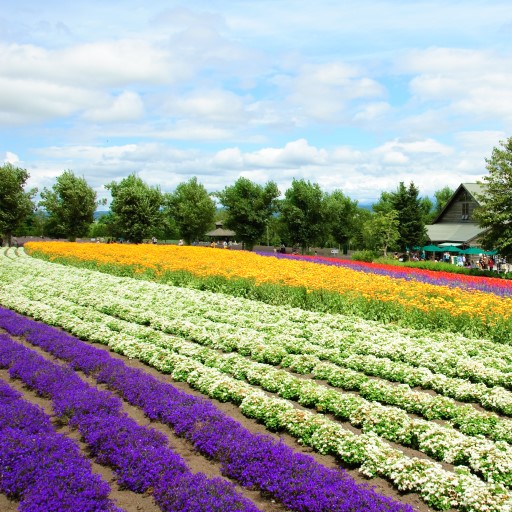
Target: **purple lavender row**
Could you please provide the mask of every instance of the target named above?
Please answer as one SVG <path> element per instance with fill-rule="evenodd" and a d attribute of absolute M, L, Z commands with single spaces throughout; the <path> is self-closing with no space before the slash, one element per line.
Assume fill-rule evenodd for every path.
<path fill-rule="evenodd" d="M 121 411 L 122 401 L 107 391 L 99 391 L 81 380 L 71 368 L 62 367 L 43 358 L 5 335 L 0 335 L 0 366 L 8 368 L 11 377 L 21 379 L 26 385 L 52 400 L 55 414 L 62 419 L 67 419 L 70 426 L 77 428 L 98 463 L 112 467 L 117 476 L 118 484 L 135 492 L 145 492 L 152 489 L 155 501 L 163 511 L 173 511 L 208 512 L 212 510 L 257 512 L 255 505 L 237 493 L 232 483 L 219 478 L 210 480 L 203 474 L 191 475 L 184 461 L 167 447 L 167 438 L 153 429 L 143 428 Z"/>
<path fill-rule="evenodd" d="M 256 252 L 259 256 L 272 257 L 280 259 L 287 259 L 324 265 L 349 268 L 356 271 L 375 274 L 396 279 L 401 279 L 454 288 L 459 288 L 467 290 L 476 290 L 493 294 L 504 297 L 510 297 L 512 293 L 511 287 L 508 282 L 498 283 L 490 283 L 484 279 L 466 280 L 462 281 L 457 279 L 455 273 L 448 278 L 443 277 L 442 272 L 436 272 L 436 276 L 431 276 L 426 274 L 410 272 L 408 269 L 397 268 L 396 270 L 389 268 L 381 268 L 377 266 L 370 266 L 363 264 L 359 264 L 355 261 L 351 260 L 342 260 L 334 261 L 329 259 L 309 258 L 299 255 L 273 254 L 262 252 Z"/>
<path fill-rule="evenodd" d="M 98 476 L 92 473 L 89 461 L 82 456 L 77 445 L 70 439 L 57 433 L 52 426 L 50 418 L 41 408 L 21 399 L 21 394 L 10 387 L 7 383 L 0 380 L 0 491 L 11 499 L 19 500 L 19 510 L 26 512 L 44 512 L 62 510 L 79 510 L 85 512 L 115 512 L 120 511 L 109 498 L 110 486 Z M 0 341 L 4 341 L 4 334 Z"/>
<path fill-rule="evenodd" d="M 24 335 L 28 341 L 59 358 L 69 362 L 70 366 L 96 377 L 98 381 L 105 383 L 131 404 L 141 408 L 148 418 L 167 424 L 193 444 L 199 452 L 221 463 L 223 473 L 244 486 L 263 491 L 293 510 L 308 512 L 330 511 L 335 512 L 356 511 L 379 512 L 411 512 L 413 508 L 378 494 L 373 488 L 358 484 L 342 469 L 329 469 L 315 462 L 313 458 L 296 452 L 269 436 L 254 435 L 237 422 L 223 413 L 207 400 L 190 395 L 140 370 L 127 367 L 122 361 L 113 358 L 105 351 L 96 348 L 54 328 L 28 319 L 11 311 L 0 308 L 0 326 L 15 335 Z"/>

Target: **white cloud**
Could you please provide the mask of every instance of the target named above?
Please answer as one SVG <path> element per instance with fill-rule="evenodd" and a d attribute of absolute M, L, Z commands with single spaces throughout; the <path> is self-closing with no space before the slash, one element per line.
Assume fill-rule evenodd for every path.
<path fill-rule="evenodd" d="M 310 145 L 304 138 L 287 143 L 283 148 L 263 148 L 255 152 L 249 153 L 244 156 L 244 162 L 251 167 L 261 167 L 268 168 L 275 167 L 279 168 L 286 167 L 290 167 L 294 168 L 312 165 L 325 165 L 327 158 L 327 151 Z"/>
<path fill-rule="evenodd" d="M 163 139 L 183 141 L 222 141 L 229 140 L 235 136 L 232 130 L 210 124 L 203 124 L 199 122 L 184 120 L 176 122 L 174 126 L 153 130 L 147 134 L 156 139 Z"/>
<path fill-rule="evenodd" d="M 0 44 L 0 57 L 2 64 L 0 75 L 13 78 L 56 82 L 69 85 L 94 86 L 122 86 L 133 83 L 173 83 L 179 78 L 189 77 L 191 66 L 181 59 L 172 59 L 173 55 L 170 51 L 159 48 L 148 41 L 137 39 L 122 39 L 118 40 L 90 43 L 72 46 L 63 49 L 51 50 L 31 45 L 9 44 Z"/>
<path fill-rule="evenodd" d="M 350 147 L 343 146 L 334 148 L 331 152 L 331 160 L 334 162 L 345 162 L 350 164 L 360 162 L 364 159 L 364 154 L 360 151 Z"/>
<path fill-rule="evenodd" d="M 353 116 L 354 121 L 370 122 L 380 121 L 385 115 L 391 111 L 391 107 L 389 103 L 385 102 L 374 102 L 363 105 L 357 113 Z"/>
<path fill-rule="evenodd" d="M 409 158 L 401 152 L 397 151 L 389 151 L 384 154 L 382 159 L 383 163 L 387 164 L 396 165 L 403 165 L 409 163 Z"/>
<path fill-rule="evenodd" d="M 97 94 L 78 87 L 74 87 L 48 82 L 43 82 L 36 80 L 5 79 L 0 76 L 0 125 L 14 125 L 35 122 L 69 116 L 83 107 L 94 105 L 98 98 Z"/>
<path fill-rule="evenodd" d="M 455 139 L 460 148 L 459 153 L 461 159 L 457 165 L 457 170 L 468 175 L 476 176 L 480 176 L 487 173 L 485 159 L 491 158 L 492 149 L 499 146 L 500 141 L 504 141 L 507 137 L 504 132 L 496 131 L 475 131 L 471 132 L 460 132 L 455 135 Z"/>
<path fill-rule="evenodd" d="M 84 119 L 97 122 L 110 122 L 131 121 L 139 119 L 144 115 L 144 105 L 139 95 L 130 91 L 126 91 L 114 98 L 109 98 L 105 100 L 104 104 L 87 110 L 83 115 Z"/>
<path fill-rule="evenodd" d="M 212 164 L 220 169 L 230 170 L 233 169 L 242 169 L 244 164 L 242 154 L 239 148 L 228 148 L 218 152 L 212 159 Z"/>
<path fill-rule="evenodd" d="M 429 195 L 446 185 L 455 188 L 462 182 L 473 182 L 485 172 L 482 164 L 479 175 L 466 161 L 472 161 L 472 156 L 432 140 L 391 140 L 364 152 L 346 145 L 329 149 L 314 146 L 305 139 L 297 139 L 280 146 L 263 148 L 255 151 L 247 151 L 235 146 L 211 152 L 196 150 L 182 150 L 164 143 L 141 143 L 107 147 L 97 146 L 81 146 L 51 147 L 39 151 L 37 158 L 38 166 L 29 165 L 32 178 L 31 186 L 46 186 L 67 167 L 84 176 L 103 198 L 109 195 L 101 186 L 113 180 L 117 181 L 136 171 L 148 184 L 160 186 L 163 191 L 172 191 L 179 184 L 195 176 L 211 192 L 222 189 L 243 175 L 261 184 L 271 180 L 276 182 L 282 193 L 289 187 L 293 178 L 302 178 L 319 184 L 325 192 L 340 189 L 353 199 L 363 201 L 376 201 L 383 190 L 395 190 L 401 180 L 407 184 L 412 181 L 419 187 L 421 195 Z M 460 138 L 470 144 L 472 134 L 460 134 Z"/>
<path fill-rule="evenodd" d="M 356 199 L 376 199 L 382 190 L 395 189 L 399 181 L 417 183 L 422 193 L 476 179 L 485 173 L 485 159 L 499 142 L 512 132 L 512 47 L 508 39 L 509 1 L 453 3 L 436 0 L 421 2 L 360 0 L 307 2 L 303 0 L 275 2 L 190 2 L 132 2 L 123 10 L 114 2 L 76 0 L 71 4 L 24 0 L 4 5 L 0 27 L 0 154 L 16 153 L 33 178 L 46 187 L 67 167 L 83 175 L 97 187 L 133 172 L 167 190 L 194 175 L 210 190 L 221 189 L 243 175 L 262 182 L 273 179 L 284 191 L 294 177 L 318 182 L 325 190 L 339 188 Z"/>
<path fill-rule="evenodd" d="M 472 131 L 460 132 L 455 135 L 457 142 L 466 150 L 475 150 L 481 153 L 487 151 L 490 158 L 491 153 L 490 149 L 498 145 L 500 141 L 506 140 L 507 136 L 505 132 L 501 131 L 492 131 L 494 130 L 482 131 Z"/>
<path fill-rule="evenodd" d="M 425 50 L 417 50 L 408 55 L 401 64 L 402 71 L 417 74 L 411 79 L 410 86 L 413 96 L 422 103 L 432 102 L 438 109 L 443 108 L 443 115 L 448 118 L 459 114 L 470 120 L 503 120 L 512 128 L 512 90 L 510 86 L 512 79 L 512 63 L 508 53 L 501 54 L 495 51 L 452 48 L 430 48 Z"/>
<path fill-rule="evenodd" d="M 242 98 L 228 91 L 218 90 L 202 90 L 186 95 L 175 95 L 167 99 L 162 107 L 165 113 L 172 116 L 185 117 L 200 119 L 206 122 L 230 123 L 243 121 L 246 117 L 244 102 Z"/>
<path fill-rule="evenodd" d="M 3 158 L 4 163 L 9 163 L 15 165 L 19 163 L 20 161 L 18 155 L 17 155 L 14 153 L 8 151 L 5 153 L 4 160 Z"/>
<path fill-rule="evenodd" d="M 339 62 L 332 62 L 327 64 L 305 64 L 298 71 L 296 77 L 280 80 L 285 85 L 287 81 L 290 89 L 289 100 L 300 109 L 303 116 L 311 116 L 314 120 L 332 123 L 340 122 L 340 115 L 343 121 L 347 115 L 345 112 L 351 101 L 357 99 L 378 97 L 384 95 L 384 88 L 377 82 L 370 78 L 362 76 L 357 69 Z"/>
<path fill-rule="evenodd" d="M 383 153 L 394 152 L 398 150 L 402 152 L 411 154 L 418 153 L 432 153 L 442 155 L 447 155 L 453 152 L 453 149 L 432 139 L 428 138 L 429 139 L 417 140 L 400 140 L 396 139 L 392 141 L 388 141 L 376 150 Z"/>

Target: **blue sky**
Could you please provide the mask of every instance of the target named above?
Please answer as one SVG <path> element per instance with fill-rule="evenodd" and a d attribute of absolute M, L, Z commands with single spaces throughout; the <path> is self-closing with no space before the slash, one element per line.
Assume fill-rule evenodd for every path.
<path fill-rule="evenodd" d="M 423 197 L 441 188 L 481 179 L 493 148 L 512 134 L 512 10 L 508 1 L 292 0 L 141 1 L 137 0 L 0 1 L 0 159 L 27 169 L 31 176 L 29 186 L 50 187 L 65 169 L 85 177 L 101 198 L 109 196 L 103 185 L 136 172 L 143 180 L 168 192 L 194 176 L 211 192 L 222 189 L 243 176 L 262 184 L 273 179 L 283 194 L 294 178 L 310 180 L 326 191 L 338 189 L 363 204 L 377 200 L 382 191 L 395 190 L 400 181 L 417 184 Z"/>

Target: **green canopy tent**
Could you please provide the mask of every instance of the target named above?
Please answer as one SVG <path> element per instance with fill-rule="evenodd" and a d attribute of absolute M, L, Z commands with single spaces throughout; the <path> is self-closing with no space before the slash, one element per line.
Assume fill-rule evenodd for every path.
<path fill-rule="evenodd" d="M 432 245 L 423 246 L 422 249 L 423 251 L 430 252 L 444 252 L 445 250 L 446 249 L 430 244 Z"/>
<path fill-rule="evenodd" d="M 446 252 L 446 251 L 451 252 L 460 253 L 464 251 L 458 247 L 451 245 L 453 246 L 446 246 L 442 247 L 442 250 Z"/>
<path fill-rule="evenodd" d="M 470 255 L 474 255 L 483 254 L 486 252 L 484 249 L 477 247 L 470 247 L 461 251 L 462 254 Z"/>

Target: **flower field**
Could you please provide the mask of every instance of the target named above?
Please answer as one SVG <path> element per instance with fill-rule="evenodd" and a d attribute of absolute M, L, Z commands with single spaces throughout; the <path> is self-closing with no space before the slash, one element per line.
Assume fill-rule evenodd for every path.
<path fill-rule="evenodd" d="M 506 297 L 512 295 L 512 281 L 499 278 L 480 277 L 436 270 L 435 271 L 410 267 L 401 267 L 394 265 L 379 263 L 368 263 L 359 261 L 347 260 L 317 256 L 297 255 L 285 255 L 277 253 L 272 257 L 315 262 L 327 265 L 346 267 L 354 270 L 396 278 L 410 280 L 414 280 L 431 284 L 448 286 L 461 288 L 469 290 L 478 290 L 492 293 Z M 259 253 L 263 255 L 268 255 L 268 253 Z"/>
<path fill-rule="evenodd" d="M 512 343 L 512 289 L 509 281 L 494 279 L 479 280 L 465 276 L 453 276 L 448 283 L 446 275 L 414 271 L 409 273 L 409 278 L 398 277 L 383 266 L 374 265 L 369 273 L 367 264 L 360 268 L 348 265 L 316 264 L 303 258 L 266 257 L 245 251 L 207 250 L 201 247 L 157 246 L 152 245 L 134 246 L 124 244 L 94 244 L 42 243 L 27 243 L 27 253 L 55 261 L 66 262 L 124 275 L 146 275 L 153 279 L 180 285 L 185 272 L 200 280 L 222 279 L 236 282 L 245 294 L 247 288 L 270 296 L 269 301 L 278 300 L 284 290 L 296 292 L 292 304 L 308 309 L 354 314 L 370 319 L 391 321 L 409 326 L 448 330 L 474 336 L 484 336 L 501 343 Z M 475 289 L 474 282 L 485 283 L 484 289 Z"/>
<path fill-rule="evenodd" d="M 13 378 L 51 400 L 56 417 L 78 431 L 96 461 L 113 469 L 117 484 L 139 493 L 150 493 L 160 510 L 398 510 L 424 510 L 511 511 L 512 505 L 512 348 L 506 339 L 495 341 L 499 329 L 507 329 L 510 298 L 493 292 L 397 278 L 328 265 L 205 248 L 58 243 L 29 245 L 27 252 L 68 264 L 63 265 L 28 256 L 23 251 L 7 250 L 0 256 L 0 366 L 9 371 L 9 381 L 0 382 L 0 406 L 11 407 L 24 399 L 8 386 Z M 181 457 L 168 448 L 162 436 L 125 416 L 122 401 L 142 409 L 147 418 L 170 426 L 203 456 L 219 464 L 223 478 L 210 478 L 190 471 Z M 402 322 L 375 322 L 360 316 L 292 307 L 298 297 L 314 296 L 317 290 L 349 297 L 335 304 L 351 312 L 357 294 L 358 307 L 384 301 L 404 313 Z M 91 474 L 85 459 L 83 471 L 61 479 L 65 498 L 100 503 L 80 510 L 116 510 L 106 485 Z M 369 484 L 384 478 L 395 491 L 377 493 L 355 483 L 346 472 L 330 469 L 273 437 L 271 432 L 287 437 L 344 467 L 356 469 Z M 1 491 L 21 503 L 36 503 L 41 494 L 38 474 L 14 484 L 16 470 L 0 478 Z M 255 434 L 215 407 L 215 400 L 237 406 L 237 413 L 265 426 L 270 435 Z M 122 361 L 137 360 L 177 383 L 186 383 L 197 395 L 188 395 L 142 369 L 133 370 Z M 253 287 L 268 286 L 274 300 L 250 300 L 236 295 L 257 293 L 239 278 L 250 280 Z M 428 318 L 431 313 L 439 318 L 459 317 L 429 330 L 406 324 Z M 28 436 L 33 423 L 20 419 L 15 425 L 21 433 L 3 428 L 0 443 L 10 435 Z M 471 322 L 479 337 L 452 332 L 462 317 Z M 59 436 L 45 418 L 41 438 Z M 82 478 L 85 497 L 73 492 L 75 478 Z M 90 343 L 99 344 L 129 359 L 118 359 Z M 466 310 L 448 308 L 458 300 L 470 305 Z M 256 503 L 244 489 L 265 497 Z M 189 287 L 169 285 L 178 279 Z M 293 293 L 279 292 L 289 286 Z M 24 510 L 38 510 L 34 504 Z"/>

